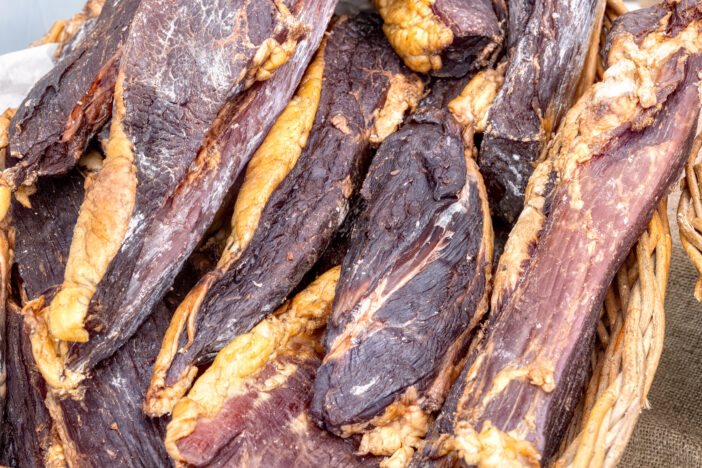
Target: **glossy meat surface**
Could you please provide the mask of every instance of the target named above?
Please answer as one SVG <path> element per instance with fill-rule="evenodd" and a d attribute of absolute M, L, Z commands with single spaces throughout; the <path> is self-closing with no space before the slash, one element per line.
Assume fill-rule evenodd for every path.
<path fill-rule="evenodd" d="M 419 111 L 397 132 L 386 139 L 377 152 L 361 193 L 366 205 L 352 232 L 325 340 L 327 354 L 316 378 L 311 415 L 320 425 L 339 435 L 371 430 L 375 426 L 391 425 L 412 413 L 419 419 L 439 409 L 450 386 L 460 370 L 475 325 L 486 311 L 492 264 L 492 231 L 484 188 L 474 160 L 466 157 L 459 126 L 448 111 L 425 109 Z M 391 448 L 374 451 L 390 456 Z"/>

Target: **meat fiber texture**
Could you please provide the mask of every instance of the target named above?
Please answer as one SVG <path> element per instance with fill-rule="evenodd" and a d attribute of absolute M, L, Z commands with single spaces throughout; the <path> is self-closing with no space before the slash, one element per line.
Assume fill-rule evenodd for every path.
<path fill-rule="evenodd" d="M 19 106 L 10 126 L 10 144 L 3 178 L 13 187 L 33 183 L 38 176 L 62 173 L 70 169 L 82 154 L 91 138 L 109 119 L 112 113 L 112 100 L 119 63 L 130 26 L 141 0 L 107 0 L 102 12 L 84 38 L 72 51 L 60 60 L 52 70 L 39 80 Z"/>
<path fill-rule="evenodd" d="M 326 356 L 316 378 L 310 414 L 320 425 L 338 435 L 370 431 L 375 427 L 389 426 L 403 435 L 416 430 L 415 437 L 424 436 L 429 415 L 440 408 L 451 384 L 460 371 L 475 326 L 486 311 L 492 266 L 492 231 L 484 187 L 476 165 L 464 148 L 460 127 L 447 110 L 423 109 L 414 114 L 400 130 L 387 138 L 377 151 L 361 192 L 365 205 L 352 231 L 325 339 Z M 374 447 L 373 437 L 367 439 L 371 453 L 390 455 L 399 447 Z M 413 441 L 403 441 L 402 445 L 412 446 Z"/>
<path fill-rule="evenodd" d="M 301 0 L 288 3 L 291 15 L 282 27 L 274 21 L 277 8 L 272 2 L 238 2 L 234 5 L 210 5 L 194 2 L 166 5 L 155 0 L 142 2 L 125 47 L 117 87 L 121 94 L 117 126 L 113 118 L 111 136 L 122 131 L 132 145 L 136 180 L 132 213 L 127 217 L 128 223 L 117 227 L 125 230 L 123 241 L 101 277 L 91 301 L 85 325 L 90 337 L 89 343 L 71 343 L 64 359 L 69 372 L 82 374 L 112 354 L 134 334 L 166 292 L 176 275 L 207 229 L 227 192 L 276 117 L 289 99 L 321 38 L 333 8 L 332 0 Z M 268 77 L 265 68 L 273 59 L 260 65 L 256 50 L 239 50 L 240 61 L 220 60 L 247 45 L 269 44 L 274 31 L 280 41 L 299 39 L 290 58 Z M 129 184 L 113 184 L 104 173 L 103 196 L 93 198 L 95 216 L 87 224 L 105 216 L 105 206 L 116 204 Z M 190 30 L 209 32 L 190 37 Z M 172 29 L 174 33 L 164 36 L 158 32 Z M 97 254 L 109 257 L 101 246 Z M 250 70 L 256 71 L 255 76 L 246 76 Z M 250 42 L 241 41 L 247 33 Z"/>
<path fill-rule="evenodd" d="M 336 266 L 318 277 L 306 288 L 247 333 L 236 338 L 221 351 L 213 363 L 175 407 L 172 419 L 168 426 L 165 444 L 169 453 L 176 461 L 201 466 L 293 467 L 338 466 L 349 467 L 378 465 L 378 458 L 357 456 L 358 438 L 337 438 L 313 424 L 307 414 L 315 374 L 322 358 L 322 349 L 319 342 L 322 328 L 328 319 L 340 268 Z"/>
<path fill-rule="evenodd" d="M 344 467 L 348 468 L 378 466 L 378 461 L 372 457 L 360 457 L 355 455 L 358 445 L 358 440 L 338 438 L 320 429 L 311 422 L 306 412 L 311 396 L 311 387 L 322 356 L 317 348 L 319 344 L 308 337 L 289 341 L 286 351 L 264 367 L 241 395 L 227 400 L 225 407 L 216 417 L 200 420 L 193 433 L 187 438 L 178 443 L 180 453 L 196 466 L 240 466 L 268 468 L 285 468 Z M 282 384 L 271 388 L 266 383 L 268 379 L 281 380 Z M 225 437 L 232 437 L 226 444 L 218 443 Z"/>
<path fill-rule="evenodd" d="M 700 103 L 700 72 L 702 68 L 702 9 L 696 1 L 670 1 L 653 8 L 630 13 L 617 20 L 609 33 L 608 67 L 601 82 L 592 86 L 567 114 L 544 162 L 540 163 L 530 181 L 526 206 L 508 240 L 496 274 L 487 334 L 470 358 L 428 436 L 425 450 L 413 466 L 446 466 L 458 461 L 464 465 L 499 466 L 517 462 L 529 466 L 545 465 L 559 445 L 585 384 L 595 329 L 606 290 L 624 259 L 685 164 L 695 132 Z"/>
<path fill-rule="evenodd" d="M 159 357 L 153 380 L 154 399 L 161 398 L 157 393 L 174 393 L 180 396 L 190 386 L 197 363 L 210 361 L 218 351 L 237 336 L 248 331 L 283 302 L 323 253 L 349 210 L 349 201 L 359 186 L 368 164 L 371 153 L 371 143 L 392 130 L 382 125 L 386 111 L 400 122 L 407 107 L 403 92 L 396 96 L 392 89 L 404 90 L 407 84 L 420 82 L 419 78 L 403 65 L 382 35 L 379 18 L 373 15 L 362 14 L 351 19 L 341 19 L 331 30 L 324 50 L 324 77 L 316 115 L 305 146 L 295 165 L 270 195 L 261 213 L 252 238 L 236 262 L 226 263 L 216 275 L 203 279 L 192 294 L 195 305 L 189 313 L 188 326 L 171 325 L 177 333 L 167 335 L 162 346 L 163 360 Z M 421 95 L 421 85 L 416 92 Z"/>
<path fill-rule="evenodd" d="M 572 1 L 537 0 L 532 3 L 518 1 L 510 3 L 510 25 L 522 28 L 519 36 L 510 35 L 511 49 L 504 83 L 490 110 L 479 156 L 480 169 L 485 178 L 491 207 L 495 215 L 510 223 L 516 220 L 523 207 L 525 191 L 528 181 L 548 142 L 572 103 L 592 38 L 600 35 L 600 22 L 605 2 L 600 0 Z"/>
<path fill-rule="evenodd" d="M 17 466 L 116 466 L 165 466 L 170 462 L 162 443 L 166 421 L 147 418 L 141 411 L 141 402 L 148 383 L 149 370 L 158 350 L 158 340 L 168 324 L 168 310 L 161 304 L 153 315 L 115 355 L 98 366 L 84 382 L 79 400 L 60 398 L 48 388 L 36 368 L 29 339 L 31 325 L 23 322 L 18 306 L 9 311 L 8 413 L 7 424 L 11 430 Z M 32 209 L 13 202 L 14 222 L 17 232 L 15 291 L 13 302 L 45 294 L 50 298 L 62 277 L 73 228 L 83 195 L 83 177 L 75 170 L 63 176 L 41 179 L 37 185 L 37 192 L 32 199 Z"/>
<path fill-rule="evenodd" d="M 394 49 L 413 70 L 442 77 L 461 77 L 469 72 L 492 65 L 500 54 L 506 34 L 507 8 L 504 0 L 437 0 L 433 2 L 425 2 L 417 0 L 372 0 L 384 20 L 383 28 Z"/>

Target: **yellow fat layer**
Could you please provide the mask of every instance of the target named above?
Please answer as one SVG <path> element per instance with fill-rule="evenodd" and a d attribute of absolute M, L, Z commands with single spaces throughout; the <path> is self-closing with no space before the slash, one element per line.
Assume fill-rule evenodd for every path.
<path fill-rule="evenodd" d="M 484 131 L 487 125 L 487 120 L 488 112 L 504 81 L 504 75 L 500 71 L 492 69 L 488 69 L 477 73 L 473 79 L 466 85 L 461 94 L 449 103 L 448 107 L 451 112 L 459 123 L 465 127 L 470 125 L 476 133 L 480 133 Z"/>
<path fill-rule="evenodd" d="M 319 51 L 303 76 L 297 92 L 273 125 L 267 136 L 248 164 L 244 182 L 238 194 L 231 223 L 232 231 L 218 265 L 218 270 L 223 270 L 237 260 L 252 238 L 264 207 L 273 191 L 295 165 L 305 145 L 314 120 L 320 97 L 324 66 L 324 50 L 326 41 L 322 41 Z M 194 321 L 203 299 L 217 276 L 216 271 L 210 273 L 191 290 L 175 312 L 164 338 L 155 365 L 150 385 L 144 403 L 144 411 L 151 416 L 161 416 L 171 411 L 175 403 L 185 394 L 196 375 L 198 369 L 191 367 L 180 381 L 170 386 L 165 386 L 165 375 L 178 349 L 179 336 L 187 325 L 189 338 L 193 336 Z"/>
<path fill-rule="evenodd" d="M 238 194 L 232 219 L 232 232 L 228 240 L 220 264 L 236 260 L 251 239 L 258 223 L 263 209 L 273 191 L 295 165 L 307 141 L 314 119 L 318 105 L 321 91 L 324 66 L 324 56 L 325 42 L 323 42 L 314 60 L 308 68 L 298 88 L 298 92 L 288 104 L 272 127 L 267 136 L 248 164 L 244 182 Z"/>
<path fill-rule="evenodd" d="M 408 67 L 415 71 L 424 73 L 434 70 L 438 70 L 442 67 L 441 52 L 453 42 L 453 32 L 437 18 L 431 9 L 434 0 L 371 0 L 378 10 L 384 21 L 383 29 L 391 45 Z"/>
<path fill-rule="evenodd" d="M 252 376 L 281 351 L 292 337 L 300 335 L 310 335 L 326 324 L 330 312 L 341 268 L 337 266 L 324 273 L 302 291 L 246 334 L 239 336 L 219 352 L 211 366 L 197 379 L 187 396 L 180 399 L 173 409 L 171 422 L 168 424 L 165 442 L 169 453 L 175 460 L 181 460 L 176 444 L 176 441 L 192 433 L 199 417 L 210 417 L 219 412 L 227 399 L 245 388 L 245 378 Z"/>
<path fill-rule="evenodd" d="M 468 423 L 462 421 L 457 424 L 455 437 L 447 440 L 444 444 L 451 445 L 450 449 L 456 450 L 465 463 L 482 468 L 537 468 L 541 466 L 539 453 L 530 442 L 520 439 L 513 434 L 502 432 L 489 421 L 484 422 L 481 433 L 476 432 Z"/>
<path fill-rule="evenodd" d="M 55 340 L 50 336 L 45 317 L 47 309 L 43 308 L 45 298 L 41 297 L 27 303 L 22 312 L 25 323 L 30 327 L 30 340 L 33 357 L 38 369 L 49 386 L 61 393 L 71 393 L 85 376 L 65 370 L 65 359 L 66 343 Z"/>
<path fill-rule="evenodd" d="M 132 145 L 122 126 L 125 110 L 122 94 L 123 77 L 120 73 L 115 90 L 115 110 L 105 159 L 101 170 L 93 179 L 89 178 L 86 184 L 86 193 L 74 231 L 62 286 L 49 307 L 47 318 L 50 336 L 59 340 L 85 342 L 90 338 L 83 326 L 92 297 L 109 264 L 119 250 L 126 234 L 134 205 L 137 182 Z"/>

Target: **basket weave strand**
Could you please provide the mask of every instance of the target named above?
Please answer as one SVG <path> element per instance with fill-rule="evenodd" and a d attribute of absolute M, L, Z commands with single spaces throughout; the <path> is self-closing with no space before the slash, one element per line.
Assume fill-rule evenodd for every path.
<path fill-rule="evenodd" d="M 662 351 L 665 328 L 664 301 L 672 250 L 672 242 L 666 208 L 668 199 L 664 199 L 657 208 L 646 230 L 630 253 L 607 291 L 597 329 L 595 347 L 591 359 L 591 376 L 586 391 L 567 432 L 559 455 L 552 464 L 557 468 L 614 467 L 622 456 L 642 408 L 646 408 L 646 399 Z M 594 38 L 591 48 L 602 49 L 607 32 L 616 18 L 627 11 L 620 0 L 607 0 L 607 6 L 603 15 L 601 33 Z M 605 70 L 600 54 L 589 54 L 578 94 L 602 76 Z M 702 235 L 699 235 L 699 264 L 702 268 Z M 698 204 L 702 216 L 702 203 Z"/>
<path fill-rule="evenodd" d="M 697 300 L 702 302 L 702 202 L 701 198 L 702 186 L 702 162 L 698 158 L 702 144 L 702 134 L 698 134 L 694 141 L 685 170 L 685 175 L 677 212 L 677 222 L 682 245 L 686 253 L 693 263 L 698 272 L 698 278 L 694 293 Z"/>

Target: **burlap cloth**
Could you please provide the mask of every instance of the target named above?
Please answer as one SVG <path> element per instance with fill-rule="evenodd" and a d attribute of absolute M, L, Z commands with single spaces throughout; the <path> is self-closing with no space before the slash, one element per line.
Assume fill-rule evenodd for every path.
<path fill-rule="evenodd" d="M 648 398 L 650 409 L 643 410 L 619 467 L 702 467 L 702 304 L 698 303 L 693 295 L 696 278 L 696 271 L 691 262 L 686 256 L 680 242 L 676 221 L 676 211 L 679 195 L 677 191 L 669 196 L 668 211 L 673 239 L 673 248 L 665 307 L 666 317 L 665 339 L 661 359 Z"/>

